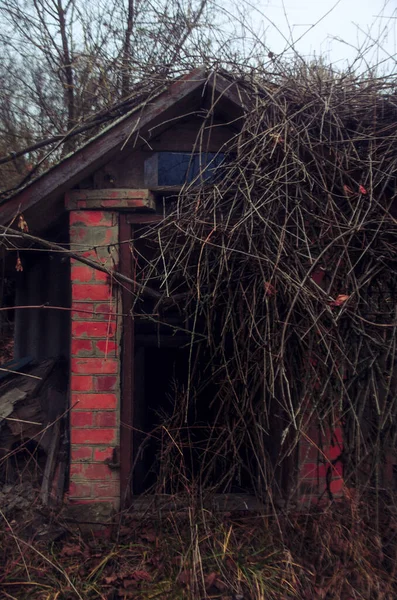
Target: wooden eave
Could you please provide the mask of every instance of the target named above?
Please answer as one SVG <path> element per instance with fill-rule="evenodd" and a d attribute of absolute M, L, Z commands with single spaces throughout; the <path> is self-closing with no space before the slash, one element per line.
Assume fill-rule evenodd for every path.
<path fill-rule="evenodd" d="M 242 116 L 244 103 L 240 90 L 235 82 L 231 82 L 217 73 L 208 73 L 203 69 L 197 69 L 173 83 L 153 98 L 126 114 L 40 176 L 0 204 L 0 224 L 9 224 L 19 213 L 28 213 L 30 222 L 36 231 L 41 230 L 59 217 L 64 210 L 63 194 L 72 188 L 82 180 L 107 162 L 127 145 L 132 148 L 153 126 L 159 126 L 174 114 L 176 118 L 189 108 L 193 96 L 192 110 L 195 102 L 198 108 L 205 94 L 211 94 L 212 102 L 225 104 L 226 108 L 232 119 L 237 119 Z"/>

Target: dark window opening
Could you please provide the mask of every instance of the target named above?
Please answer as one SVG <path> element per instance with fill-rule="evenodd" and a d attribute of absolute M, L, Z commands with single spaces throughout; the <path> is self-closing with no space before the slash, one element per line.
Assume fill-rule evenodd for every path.
<path fill-rule="evenodd" d="M 212 152 L 198 153 L 168 152 L 158 152 L 145 161 L 144 171 L 145 183 L 149 188 L 154 187 L 177 187 L 189 183 L 195 182 L 200 183 L 204 182 L 211 183 L 218 179 L 222 172 L 221 168 L 225 161 L 225 154 Z"/>

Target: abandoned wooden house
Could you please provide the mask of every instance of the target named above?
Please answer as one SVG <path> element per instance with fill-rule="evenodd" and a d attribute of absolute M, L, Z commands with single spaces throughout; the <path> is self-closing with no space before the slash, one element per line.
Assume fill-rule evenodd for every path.
<path fill-rule="evenodd" d="M 22 371 L 25 357 L 39 365 L 62 356 L 68 380 L 64 385 L 64 403 L 48 413 L 41 425 L 53 431 L 50 423 L 62 415 L 69 456 L 65 488 L 71 503 L 108 503 L 117 509 L 135 496 L 154 488 L 162 470 L 154 465 L 164 436 L 168 440 L 174 434 L 161 425 L 161 414 L 174 410 L 181 411 L 180 425 L 202 442 L 199 425 L 215 419 L 212 405 L 197 393 L 198 403 L 193 416 L 182 402 L 180 409 L 172 407 L 171 394 L 178 395 L 187 385 L 192 356 L 191 325 L 179 304 L 185 304 L 183 281 L 178 282 L 181 300 L 171 295 L 165 310 L 167 277 L 161 282 L 147 274 L 153 260 L 164 253 L 161 237 L 146 238 L 147 231 L 168 218 L 171 209 L 177 212 L 181 188 L 193 185 L 197 178 L 214 187 L 224 168 L 224 159 L 242 129 L 248 92 L 231 78 L 197 69 L 146 98 L 78 148 L 2 201 L 0 208 L 1 223 L 12 228 L 1 231 L 9 246 L 15 236 L 23 271 L 16 273 L 14 352 L 14 371 Z M 295 484 L 295 497 L 341 493 L 344 485 L 341 463 L 343 436 L 337 413 L 332 422 L 322 428 L 322 443 L 319 449 L 317 423 L 309 424 L 305 435 L 286 459 L 287 468 L 277 474 L 279 489 Z M 243 476 L 223 489 L 218 468 L 211 477 L 211 484 L 217 492 L 253 492 L 249 479 Z M 275 439 L 269 443 L 268 454 L 280 452 L 280 439 L 291 434 L 276 413 L 269 421 Z M 205 458 L 198 452 L 189 454 L 187 445 L 180 451 L 193 466 Z M 249 450 L 241 446 L 239 453 L 241 464 L 253 462 Z M 309 274 L 319 288 L 324 272 L 316 267 Z M 275 292 L 270 283 L 264 286 L 267 300 Z M 0 417 L 12 416 L 12 411 L 2 414 L 3 398 L 0 394 Z M 153 430 L 161 433 L 154 440 L 144 443 Z M 47 453 L 51 439 L 47 435 L 41 450 Z M 17 227 L 21 214 L 29 229 Z M 224 470 L 229 470 L 228 454 L 222 457 Z M 8 252 L 14 270 L 16 253 Z M 2 449 L 11 450 L 2 436 Z M 273 134 L 274 146 L 283 140 Z M 24 441 L 30 436 L 18 429 Z M 46 248 L 32 235 L 48 243 Z M 190 478 L 178 470 L 175 476 Z M 203 245 L 210 240 L 211 228 Z M 211 384 L 204 393 L 211 394 Z"/>

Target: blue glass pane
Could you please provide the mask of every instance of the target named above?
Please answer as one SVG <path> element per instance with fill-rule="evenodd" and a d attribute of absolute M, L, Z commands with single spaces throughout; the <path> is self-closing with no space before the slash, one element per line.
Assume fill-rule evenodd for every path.
<path fill-rule="evenodd" d="M 194 154 L 174 152 L 160 152 L 158 155 L 158 186 L 177 186 L 194 181 L 199 174 L 200 176 L 197 181 L 204 181 L 208 182 L 213 181 L 216 174 L 215 170 L 224 162 L 224 154 L 218 153 L 208 153 Z"/>

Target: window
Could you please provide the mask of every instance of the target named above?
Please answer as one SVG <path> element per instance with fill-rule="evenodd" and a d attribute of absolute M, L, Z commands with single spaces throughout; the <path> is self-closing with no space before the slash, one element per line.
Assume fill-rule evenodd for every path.
<path fill-rule="evenodd" d="M 145 176 L 145 185 L 150 188 L 163 187 L 179 187 L 186 183 L 193 183 L 197 178 L 197 184 L 203 181 L 208 182 L 213 182 L 218 176 L 220 172 L 219 167 L 224 163 L 225 157 L 225 153 L 216 153 L 212 152 L 202 153 L 162 152 L 158 152 L 145 161 L 144 178 Z"/>

